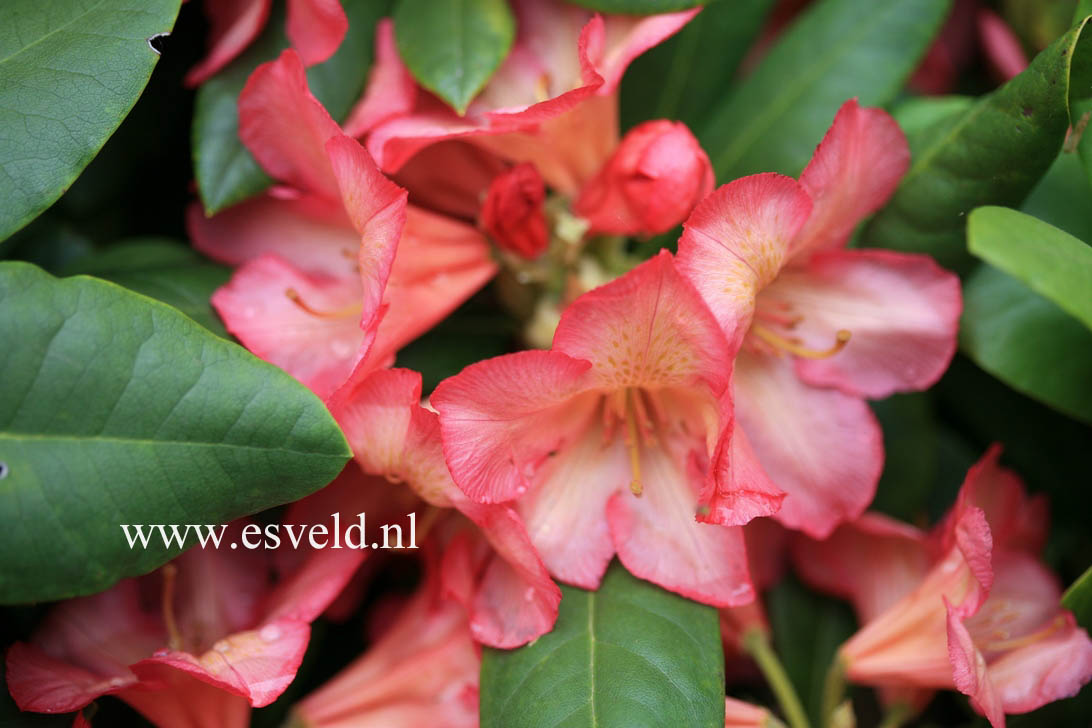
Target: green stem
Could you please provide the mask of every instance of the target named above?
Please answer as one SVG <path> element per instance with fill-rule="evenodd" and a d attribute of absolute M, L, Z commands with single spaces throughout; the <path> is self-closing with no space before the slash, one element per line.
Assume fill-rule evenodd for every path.
<path fill-rule="evenodd" d="M 902 703 L 897 703 L 888 709 L 879 727 L 877 728 L 900 728 L 911 716 L 913 712 L 909 705 Z"/>
<path fill-rule="evenodd" d="M 832 716 L 841 703 L 845 695 L 846 684 L 845 675 L 845 664 L 837 653 L 826 674 L 824 683 L 821 718 L 821 728 L 829 728 Z"/>
<path fill-rule="evenodd" d="M 785 670 L 771 646 L 766 636 L 761 630 L 753 629 L 745 634 L 742 641 L 744 649 L 754 660 L 762 672 L 779 703 L 791 728 L 811 728 L 802 704 Z"/>

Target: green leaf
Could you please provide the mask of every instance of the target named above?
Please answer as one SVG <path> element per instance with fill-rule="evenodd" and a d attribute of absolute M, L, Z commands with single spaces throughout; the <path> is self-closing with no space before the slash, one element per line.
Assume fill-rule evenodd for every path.
<path fill-rule="evenodd" d="M 1014 278 L 995 268 L 984 265 L 968 278 L 964 287 L 964 310 L 959 337 L 961 350 L 980 366 L 1015 389 L 1081 421 L 1092 424 L 1092 379 L 1088 375 L 1092 368 L 1092 333 L 1073 317 Z"/>
<path fill-rule="evenodd" d="M 992 204 L 1018 206 L 1050 167 L 1061 148 L 1069 123 L 1070 89 L 1088 88 L 1088 66 L 1092 59 L 1092 48 L 1082 25 L 1070 31 L 1035 58 L 1028 69 L 963 112 L 944 117 L 919 132 L 918 140 L 912 140 L 913 162 L 892 199 L 862 232 L 863 244 L 930 254 L 949 267 L 966 269 L 971 261 L 964 247 L 965 216 L 975 207 Z"/>
<path fill-rule="evenodd" d="M 64 275 L 86 274 L 103 278 L 129 289 L 171 305 L 217 335 L 227 339 L 228 335 L 219 318 L 210 305 L 210 298 L 216 289 L 228 282 L 232 269 L 208 261 L 183 244 L 166 239 L 147 238 L 124 241 L 113 245 L 104 251 L 84 257 L 64 269 Z"/>
<path fill-rule="evenodd" d="M 672 12 L 691 8 L 710 2 L 710 0 L 569 0 L 572 4 L 577 5 L 605 13 L 643 15 Z M 722 5 L 735 6 L 736 2 L 725 2 L 721 3 L 710 3 L 715 6 Z"/>
<path fill-rule="evenodd" d="M 1021 211 L 1052 225 L 1084 241 L 1092 241 L 1092 189 L 1092 185 L 1085 173 L 1080 160 L 1076 154 L 1062 152 L 1021 206 Z"/>
<path fill-rule="evenodd" d="M 207 216 L 225 208 L 261 193 L 272 182 L 238 138 L 237 98 L 252 71 L 260 64 L 274 59 L 289 45 L 284 30 L 284 6 L 277 2 L 263 32 L 247 50 L 219 73 L 204 83 L 197 92 L 192 131 L 194 170 L 198 188 Z M 375 23 L 384 15 L 388 3 L 378 0 L 344 0 L 343 5 L 350 23 L 345 39 L 333 57 L 307 70 L 310 90 L 336 120 L 344 120 L 361 93 L 372 61 Z"/>
<path fill-rule="evenodd" d="M 148 549 L 129 547 L 120 524 L 217 524 L 307 495 L 333 478 L 351 455 L 346 442 L 321 401 L 284 372 L 256 358 L 237 345 L 216 337 L 174 309 L 111 283 L 84 276 L 58 280 L 29 263 L 0 263 L 0 340 L 19 344 L 0 348 L 0 461 L 6 465 L 0 484 L 0 604 L 65 598 L 102 590 L 119 579 L 148 572 L 180 552 L 153 541 Z"/>
<path fill-rule="evenodd" d="M 398 0 L 394 13 L 395 34 L 399 52 L 408 69 L 421 85 L 435 93 L 461 114 L 504 60 L 512 46 L 515 34 L 515 20 L 506 0 Z"/>
<path fill-rule="evenodd" d="M 969 217 L 967 232 L 969 250 L 980 258 L 1020 280 L 1092 329 L 1092 248 L 1080 240 L 1027 214 L 1002 207 L 982 207 L 973 211 Z"/>
<path fill-rule="evenodd" d="M 621 123 L 624 130 L 649 119 L 678 119 L 693 129 L 698 128 L 708 115 L 711 101 L 722 98 L 729 90 L 735 71 L 760 31 L 773 5 L 773 0 L 737 0 L 733 2 L 713 2 L 675 35 L 635 59 L 622 78 L 620 98 Z"/>
<path fill-rule="evenodd" d="M 483 648 L 480 695 L 482 728 L 528 728 L 618 726 L 721 728 L 724 724 L 724 664 L 716 609 L 698 604 L 631 576 L 618 562 L 613 563 L 596 593 L 564 586 L 559 618 L 553 630 L 528 646 L 510 651 Z"/>
<path fill-rule="evenodd" d="M 915 144 L 930 141 L 922 133 L 938 121 L 962 113 L 971 107 L 975 101 L 975 97 L 954 95 L 932 96 L 910 97 L 900 102 L 891 112 L 896 121 L 907 136 L 913 153 Z"/>
<path fill-rule="evenodd" d="M 870 403 L 881 425 L 883 434 L 885 459 L 882 475 L 871 508 L 908 522 L 918 522 L 928 509 L 929 496 L 933 489 L 938 470 L 939 448 L 936 419 L 928 392 L 896 395 Z"/>
<path fill-rule="evenodd" d="M 804 168 L 839 108 L 847 100 L 856 96 L 863 106 L 883 105 L 892 100 L 921 58 L 947 14 L 949 0 L 823 0 L 812 5 L 784 35 L 756 69 L 730 96 L 718 104 L 699 136 L 714 165 L 718 180 L 725 181 L 762 171 L 796 175 Z"/>
<path fill-rule="evenodd" d="M 148 38 L 171 31 L 180 6 L 180 0 L 102 0 L 92 3 L 75 0 L 4 0 L 0 5 L 0 198 L 0 240 L 7 238 L 55 202 L 103 146 L 135 104 L 150 77 L 159 55 L 149 45 Z"/>
<path fill-rule="evenodd" d="M 823 725 L 821 718 L 825 679 L 838 647 L 853 634 L 855 622 L 851 613 L 844 604 L 805 589 L 794 578 L 788 577 L 770 590 L 767 596 L 768 613 L 776 651 L 814 724 Z"/>
<path fill-rule="evenodd" d="M 1061 602 L 1063 607 L 1073 612 L 1080 626 L 1087 630 L 1092 629 L 1092 567 L 1089 567 L 1064 593 Z"/>

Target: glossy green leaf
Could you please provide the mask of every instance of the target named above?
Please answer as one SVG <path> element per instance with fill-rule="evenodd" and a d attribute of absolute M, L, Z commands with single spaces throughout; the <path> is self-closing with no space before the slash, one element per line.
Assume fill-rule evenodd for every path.
<path fill-rule="evenodd" d="M 81 258 L 64 269 L 64 275 L 87 274 L 111 281 L 129 289 L 171 305 L 217 335 L 227 338 L 227 333 L 221 321 L 210 305 L 210 298 L 214 291 L 229 281 L 232 269 L 206 260 L 186 245 L 166 239 L 147 238 L 123 241 L 97 253 Z"/>
<path fill-rule="evenodd" d="M 624 129 L 650 119 L 678 119 L 696 130 L 708 116 L 711 102 L 723 98 L 729 91 L 734 73 L 760 31 L 773 5 L 773 0 L 737 0 L 733 2 L 717 1 L 705 8 L 679 32 L 635 59 L 622 78 L 620 98 L 621 121 Z"/>
<path fill-rule="evenodd" d="M 510 651 L 483 648 L 480 694 L 482 728 L 530 728 L 614 726 L 721 728 L 724 724 L 724 664 L 716 609 L 698 604 L 631 576 L 618 562 L 613 563 L 596 593 L 564 586 L 560 614 L 553 631 L 528 646 Z"/>
<path fill-rule="evenodd" d="M 1033 290 L 1052 301 L 1092 329 L 1092 247 L 1055 227 L 1026 214 L 1006 208 L 989 206 L 975 209 L 968 218 L 967 240 L 970 251 L 993 266 L 1021 280 Z"/>
<path fill-rule="evenodd" d="M 928 140 L 920 133 L 941 120 L 963 112 L 974 104 L 976 98 L 968 96 L 948 95 L 946 96 L 916 96 L 907 98 L 898 104 L 891 113 L 907 137 L 912 149 L 915 143 Z"/>
<path fill-rule="evenodd" d="M 1073 612 L 1079 624 L 1086 630 L 1092 629 L 1092 567 L 1089 567 L 1066 591 L 1063 595 L 1061 602 L 1063 606 Z"/>
<path fill-rule="evenodd" d="M 461 114 L 504 60 L 512 46 L 515 34 L 515 20 L 506 0 L 398 0 L 394 11 L 395 33 L 399 52 L 407 67 L 420 84 L 435 93 Z"/>
<path fill-rule="evenodd" d="M 5 465 L 0 483 L 0 604 L 63 598 L 103 590 L 120 578 L 145 573 L 180 552 L 153 540 L 148 548 L 129 548 L 120 524 L 217 524 L 307 495 L 333 478 L 351 455 L 346 442 L 321 401 L 285 373 L 212 334 L 173 308 L 110 283 L 84 276 L 58 280 L 29 263 L 0 263 L 0 340 L 19 344 L 0 348 L 0 461 Z"/>
<path fill-rule="evenodd" d="M 1092 188 L 1092 184 L 1085 174 L 1081 161 L 1077 155 L 1063 151 L 1026 199 L 1019 209 L 1084 241 L 1092 241 Z"/>
<path fill-rule="evenodd" d="M 967 268 L 970 261 L 963 242 L 966 217 L 975 207 L 992 204 L 1018 206 L 1050 167 L 1061 148 L 1069 123 L 1070 88 L 1083 91 L 1091 87 L 1092 44 L 1082 25 L 1070 31 L 1035 58 L 1028 69 L 963 112 L 945 117 L 920 131 L 917 139 L 912 138 L 912 164 L 891 201 L 877 214 L 863 232 L 862 241 L 867 245 L 931 254 L 948 267 Z"/>
<path fill-rule="evenodd" d="M 247 50 L 219 73 L 204 83 L 197 92 L 192 131 L 194 171 L 200 196 L 209 215 L 260 193 L 272 183 L 238 138 L 237 98 L 255 67 L 277 57 L 288 44 L 284 31 L 284 3 L 276 3 L 263 32 Z M 336 120 L 343 120 L 361 95 L 373 55 L 375 24 L 386 11 L 387 3 L 377 0 L 345 0 L 343 6 L 351 24 L 345 39 L 333 57 L 307 70 L 310 89 Z"/>
<path fill-rule="evenodd" d="M 158 60 L 158 53 L 150 47 L 149 37 L 171 32 L 181 0 L 102 0 L 92 3 L 75 0 L 3 0 L 0 9 L 0 241 L 18 230 L 56 201 L 92 159 L 136 103 Z"/>
<path fill-rule="evenodd" d="M 568 0 L 573 4 L 606 13 L 644 15 L 672 12 L 686 9 L 705 4 L 711 0 Z M 729 2 L 711 4 L 715 5 L 735 5 L 736 3 L 729 0 Z"/>
<path fill-rule="evenodd" d="M 1092 333 L 1053 302 L 1036 293 L 1018 280 L 991 266 L 984 265 L 968 278 L 964 287 L 964 309 L 960 332 L 960 348 L 977 364 L 1015 389 L 1057 410 L 1087 423 L 1092 423 Z"/>
<path fill-rule="evenodd" d="M 795 176 L 804 168 L 840 106 L 854 96 L 865 106 L 884 105 L 893 99 L 928 47 L 951 6 L 949 0 L 824 0 L 814 3 L 781 38 L 756 69 L 735 91 L 717 106 L 708 121 L 700 129 L 699 137 L 712 160 L 719 182 L 759 172 L 778 172 Z"/>

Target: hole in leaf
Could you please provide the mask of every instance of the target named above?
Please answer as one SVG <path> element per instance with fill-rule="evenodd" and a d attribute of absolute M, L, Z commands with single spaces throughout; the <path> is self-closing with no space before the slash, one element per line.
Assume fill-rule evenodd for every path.
<path fill-rule="evenodd" d="M 147 41 L 149 46 L 157 55 L 161 55 L 166 49 L 170 35 L 170 33 L 159 33 L 148 38 Z"/>

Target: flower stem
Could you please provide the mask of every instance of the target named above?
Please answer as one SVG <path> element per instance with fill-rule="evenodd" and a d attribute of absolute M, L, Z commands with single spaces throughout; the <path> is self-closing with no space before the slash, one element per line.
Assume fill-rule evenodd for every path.
<path fill-rule="evenodd" d="M 775 695 L 791 728 L 811 728 L 802 704 L 785 670 L 771 646 L 766 636 L 761 630 L 752 629 L 745 634 L 742 641 L 745 651 L 754 659 Z"/>
<path fill-rule="evenodd" d="M 821 722 L 822 728 L 829 728 L 833 714 L 840 704 L 845 694 L 846 683 L 845 676 L 845 665 L 840 656 L 836 654 L 826 674 L 824 684 L 822 705 Z"/>
<path fill-rule="evenodd" d="M 904 703 L 898 703 L 889 708 L 885 714 L 883 719 L 878 728 L 900 728 L 911 716 L 913 712 L 910 706 Z"/>

